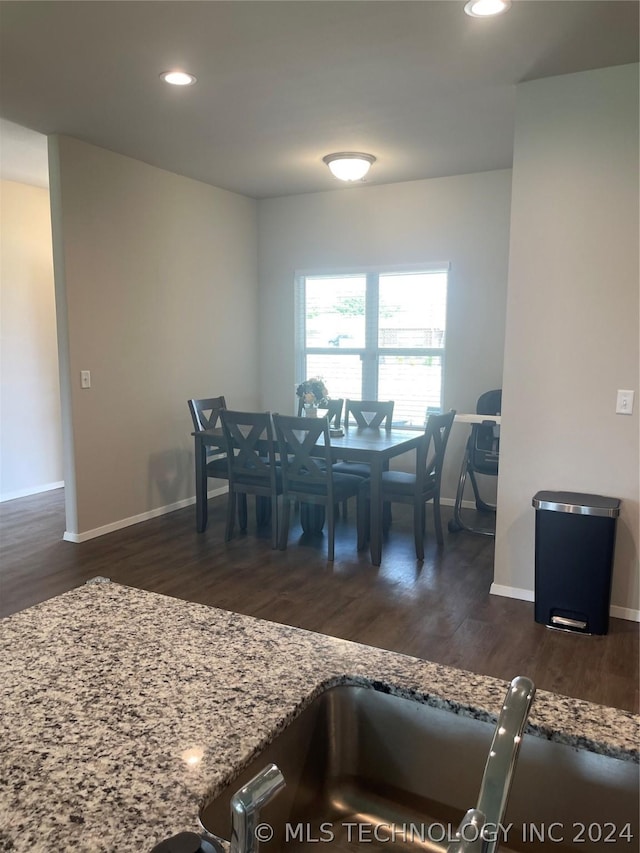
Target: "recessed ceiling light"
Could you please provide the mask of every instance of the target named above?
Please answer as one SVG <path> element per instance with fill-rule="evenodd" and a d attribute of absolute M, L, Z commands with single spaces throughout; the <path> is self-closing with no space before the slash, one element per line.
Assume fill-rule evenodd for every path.
<path fill-rule="evenodd" d="M 177 86 L 188 86 L 192 85 L 196 82 L 197 78 L 193 75 L 183 71 L 175 70 L 171 71 L 167 71 L 160 74 L 160 77 L 169 84 Z"/>
<path fill-rule="evenodd" d="M 369 170 L 370 166 L 376 159 L 373 155 L 355 152 L 343 152 L 326 155 L 323 159 L 334 176 L 339 179 L 345 181 L 357 181 L 362 180 Z"/>
<path fill-rule="evenodd" d="M 464 11 L 469 15 L 475 17 L 486 17 L 498 15 L 508 10 L 511 5 L 511 0 L 471 0 L 464 6 Z"/>

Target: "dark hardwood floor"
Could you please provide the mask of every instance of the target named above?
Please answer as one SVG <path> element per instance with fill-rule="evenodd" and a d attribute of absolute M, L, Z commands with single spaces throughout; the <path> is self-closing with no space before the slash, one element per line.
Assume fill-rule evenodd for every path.
<path fill-rule="evenodd" d="M 336 563 L 327 563 L 325 538 L 303 536 L 297 523 L 293 525 L 287 552 L 271 551 L 268 529 L 256 534 L 254 525 L 227 545 L 223 541 L 225 498 L 211 500 L 209 528 L 202 535 L 195 532 L 195 509 L 191 507 L 81 544 L 64 543 L 64 503 L 62 490 L 0 504 L 1 565 L 0 572 L 0 615 L 4 616 L 64 592 L 99 574 L 116 582 L 384 648 L 507 680 L 518 674 L 528 675 L 542 689 L 638 712 L 639 625 L 613 618 L 608 636 L 581 636 L 551 631 L 533 621 L 533 604 L 489 595 L 492 576 L 493 540 L 464 532 L 452 535 L 445 532 L 450 510 L 444 508 L 445 548 L 437 550 L 429 523 L 424 564 L 416 564 L 409 513 L 394 505 L 394 525 L 383 547 L 383 564 L 377 569 L 356 552 L 354 515 L 336 525 Z"/>

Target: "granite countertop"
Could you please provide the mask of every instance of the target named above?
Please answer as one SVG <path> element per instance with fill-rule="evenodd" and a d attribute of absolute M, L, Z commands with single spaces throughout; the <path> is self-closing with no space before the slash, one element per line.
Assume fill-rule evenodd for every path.
<path fill-rule="evenodd" d="M 1 672 L 0 739 L 0 851 L 146 851 L 163 838 L 184 830 L 198 830 L 197 816 L 201 806 L 215 795 L 289 720 L 327 686 L 340 683 L 361 684 L 407 696 L 466 715 L 495 721 L 507 688 L 504 682 L 386 651 L 110 583 L 94 582 L 7 618 L 0 625 Z M 527 731 L 558 741 L 626 760 L 637 761 L 640 718 L 629 713 L 538 691 Z"/>

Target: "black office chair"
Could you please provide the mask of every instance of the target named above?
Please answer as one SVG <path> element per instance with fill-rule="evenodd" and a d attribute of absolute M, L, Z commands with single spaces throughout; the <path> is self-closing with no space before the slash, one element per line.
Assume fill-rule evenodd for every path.
<path fill-rule="evenodd" d="M 426 502 L 433 501 L 434 526 L 437 542 L 441 547 L 444 543 L 442 529 L 440 507 L 440 492 L 442 472 L 447 444 L 456 412 L 452 410 L 444 415 L 430 415 L 421 442 L 416 451 L 416 468 L 414 473 L 393 470 L 382 472 L 382 500 L 387 503 L 397 502 L 412 505 L 414 513 L 414 536 L 417 560 L 424 560 L 425 508 Z M 367 498 L 369 494 L 369 481 L 365 481 L 364 491 Z"/>
<path fill-rule="evenodd" d="M 498 476 L 499 457 L 500 427 L 488 418 L 486 422 L 472 425 L 471 432 L 464 452 L 452 518 L 448 525 L 449 532 L 467 531 L 491 536 L 495 535 L 495 530 L 468 526 L 462 519 L 461 509 L 467 475 L 471 482 L 477 510 L 486 513 L 495 513 L 497 507 L 484 501 L 481 496 L 476 475 L 481 474 L 494 477 Z M 483 393 L 477 400 L 476 413 L 480 415 L 500 415 L 501 407 L 502 389 L 496 389 Z"/>

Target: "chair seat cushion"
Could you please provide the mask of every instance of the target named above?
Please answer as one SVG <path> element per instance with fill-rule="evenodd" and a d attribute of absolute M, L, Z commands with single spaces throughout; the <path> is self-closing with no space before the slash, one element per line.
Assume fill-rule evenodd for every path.
<path fill-rule="evenodd" d="M 332 465 L 334 473 L 353 475 L 362 478 L 370 478 L 370 467 L 368 463 L 346 462 L 339 462 Z"/>
<path fill-rule="evenodd" d="M 363 486 L 364 482 L 363 478 L 346 474 L 333 474 L 334 500 L 341 501 L 358 493 Z M 300 484 L 296 483 L 295 487 L 291 488 L 293 492 L 301 496 L 305 493 L 311 495 L 326 495 L 327 491 L 325 483 L 318 483 Z"/>
<path fill-rule="evenodd" d="M 237 474 L 234 479 L 235 483 L 240 486 L 269 486 L 269 481 L 265 474 L 260 474 L 252 475 L 249 471 L 245 471 Z M 276 486 L 279 494 L 282 489 L 282 469 L 278 466 L 274 467 Z"/>
<path fill-rule="evenodd" d="M 210 477 L 221 478 L 228 479 L 228 466 L 226 457 L 210 460 L 206 465 L 207 476 Z"/>
<path fill-rule="evenodd" d="M 415 474 L 395 470 L 383 472 L 382 477 L 382 484 L 383 494 L 386 492 L 404 495 L 414 495 L 416 484 Z M 427 479 L 425 492 L 428 492 L 434 484 L 434 477 Z"/>

